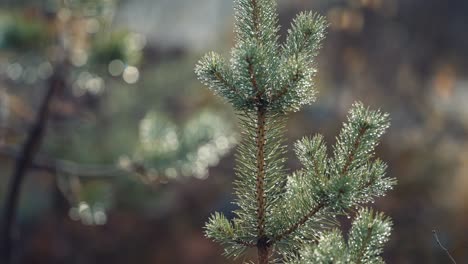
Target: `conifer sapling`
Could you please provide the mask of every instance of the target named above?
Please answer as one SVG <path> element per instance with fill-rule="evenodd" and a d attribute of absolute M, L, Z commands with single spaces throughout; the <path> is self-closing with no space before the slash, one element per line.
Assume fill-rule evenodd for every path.
<path fill-rule="evenodd" d="M 327 23 L 322 16 L 308 12 L 300 13 L 294 20 L 284 44 L 278 43 L 278 18 L 275 0 L 235 0 L 235 19 L 236 44 L 232 51 L 232 58 L 228 63 L 218 54 L 211 52 L 204 56 L 196 66 L 196 72 L 200 80 L 233 106 L 237 112 L 242 126 L 243 139 L 238 147 L 235 188 L 237 208 L 234 219 L 230 220 L 220 213 L 215 213 L 206 225 L 206 235 L 224 246 L 226 256 L 239 257 L 249 248 L 256 248 L 260 264 L 282 261 L 288 263 L 383 263 L 380 254 L 391 230 L 391 223 L 386 217 L 369 209 L 360 208 L 361 204 L 371 202 L 375 197 L 382 196 L 394 185 L 395 181 L 385 176 L 386 164 L 374 157 L 374 150 L 380 138 L 389 125 L 388 115 L 365 107 L 359 102 L 354 104 L 349 112 L 348 118 L 329 157 L 323 137 L 318 135 L 300 140 L 295 144 L 295 151 L 304 168 L 289 175 L 285 168 L 284 122 L 289 112 L 296 111 L 315 100 L 314 77 L 316 72 L 315 59 L 324 37 Z M 346 242 L 338 230 L 336 216 L 352 213 L 354 208 L 359 208 Z"/>

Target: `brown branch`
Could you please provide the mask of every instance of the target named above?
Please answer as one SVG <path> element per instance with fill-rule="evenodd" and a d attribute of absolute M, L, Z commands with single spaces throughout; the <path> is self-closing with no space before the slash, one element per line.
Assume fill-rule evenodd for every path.
<path fill-rule="evenodd" d="M 256 246 L 257 246 L 258 258 L 259 264 L 267 264 L 269 263 L 270 249 L 271 243 L 269 243 L 268 238 L 265 236 L 264 236 L 260 239 L 259 239 Z"/>
<path fill-rule="evenodd" d="M 257 133 L 256 137 L 257 151 L 256 155 L 257 165 L 256 193 L 257 207 L 257 221 L 258 236 L 257 247 L 259 262 L 259 264 L 264 264 L 268 263 L 268 256 L 269 246 L 267 240 L 265 229 L 265 215 L 266 209 L 265 186 L 265 156 L 264 158 L 265 151 L 266 135 L 265 137 L 266 129 L 266 110 L 264 106 L 260 104 L 258 107 L 257 116 Z"/>
<path fill-rule="evenodd" d="M 257 115 L 257 130 L 256 137 L 257 151 L 256 155 L 257 165 L 256 193 L 257 203 L 257 211 L 258 226 L 257 224 L 258 232 L 258 236 L 261 237 L 265 235 L 265 229 L 264 231 L 265 221 L 265 192 L 264 188 L 265 182 L 265 158 L 264 156 L 266 139 L 265 135 L 266 129 L 266 111 L 264 107 L 260 106 Z"/>
<path fill-rule="evenodd" d="M 298 59 L 299 53 L 303 52 L 304 49 L 306 45 L 309 41 L 310 36 L 312 35 L 312 31 L 307 30 L 309 31 L 305 32 L 304 41 L 300 43 L 300 44 L 294 55 L 296 60 Z"/>
<path fill-rule="evenodd" d="M 267 110 L 265 105 L 261 98 L 266 90 L 260 90 L 257 80 L 255 76 L 254 67 L 251 58 L 247 58 L 248 68 L 251 83 L 255 93 L 255 100 L 257 107 L 257 126 L 256 139 L 257 151 L 256 155 L 257 167 L 256 192 L 257 208 L 257 219 L 258 239 L 256 244 L 259 264 L 266 264 L 269 262 L 270 248 L 272 244 L 270 243 L 269 239 L 266 235 L 265 228 L 266 201 L 265 192 L 265 179 L 266 175 L 265 170 L 265 157 L 266 131 L 266 118 Z M 257 3 L 253 0 L 254 5 Z"/>
<path fill-rule="evenodd" d="M 269 259 L 270 244 L 266 235 L 265 228 L 266 199 L 265 194 L 265 160 L 266 126 L 266 116 L 267 110 L 261 99 L 265 90 L 260 90 L 255 74 L 254 67 L 251 58 L 247 58 L 248 68 L 251 83 L 254 90 L 257 107 L 257 126 L 256 139 L 257 151 L 256 155 L 257 167 L 256 192 L 257 208 L 257 223 L 258 239 L 256 244 L 258 256 L 258 264 L 267 264 Z M 259 9 L 257 0 L 252 0 L 253 10 L 253 17 L 254 31 L 257 41 L 260 41 L 259 14 Z"/>
<path fill-rule="evenodd" d="M 289 228 L 280 234 L 275 237 L 273 242 L 277 242 L 281 240 L 295 231 L 301 226 L 305 224 L 309 219 L 315 215 L 322 209 L 327 205 L 324 203 L 320 203 L 309 211 L 309 213 L 308 213 L 301 218 L 294 224 Z"/>
<path fill-rule="evenodd" d="M 281 240 L 295 231 L 301 226 L 305 224 L 310 218 L 316 215 L 319 211 L 327 206 L 328 205 L 324 202 L 325 203 L 321 203 L 314 207 L 304 216 L 293 225 L 285 231 L 279 235 L 276 236 L 272 242 L 273 243 L 275 243 Z M 372 180 L 365 185 L 360 189 L 364 189 L 369 187 L 376 181 Z"/>
<path fill-rule="evenodd" d="M 304 216 L 293 225 L 285 231 L 279 235 L 276 236 L 272 242 L 273 243 L 275 243 L 279 241 L 285 237 L 291 234 L 295 231 L 301 226 L 305 224 L 309 219 L 315 215 L 328 204 L 324 203 L 320 203 L 309 211 L 309 213 Z M 375 179 L 373 179 L 366 184 L 361 188 L 364 189 L 370 187 L 375 181 Z M 359 134 L 358 138 L 362 138 L 362 136 L 368 128 L 369 127 L 364 127 L 364 129 L 361 129 L 361 133 Z M 356 140 L 357 144 L 355 142 L 355 146 L 360 144 L 360 140 Z"/>
<path fill-rule="evenodd" d="M 248 247 L 255 247 L 258 246 L 254 243 L 253 243 L 239 239 L 235 239 L 234 242 L 243 246 Z"/>
<path fill-rule="evenodd" d="M 26 173 L 37 152 L 40 147 L 48 118 L 49 117 L 50 105 L 57 90 L 64 86 L 64 81 L 62 77 L 62 69 L 56 69 L 56 71 L 49 81 L 48 88 L 40 105 L 39 110 L 33 125 L 29 133 L 16 161 L 15 167 L 8 186 L 3 215 L 3 222 L 1 228 L 3 236 L 1 246 L 1 252 L 3 263 L 11 263 L 12 259 L 13 237 L 13 225 L 18 203 L 22 183 Z"/>
<path fill-rule="evenodd" d="M 370 127 L 366 125 L 361 128 L 357 137 L 353 145 L 353 148 L 350 155 L 349 156 L 345 165 L 342 170 L 340 175 L 343 177 L 344 176 L 347 174 L 350 166 L 354 160 L 356 153 L 356 152 L 360 145 L 362 140 L 362 138 L 366 132 L 369 128 Z"/>
<path fill-rule="evenodd" d="M 260 98 L 262 94 L 259 90 L 256 78 L 255 79 L 255 74 L 252 61 L 251 62 L 251 58 L 247 58 L 248 67 L 250 78 L 250 80 L 254 89 L 254 91 L 257 95 L 257 98 Z"/>
<path fill-rule="evenodd" d="M 231 84 L 218 72 L 215 72 L 213 73 L 217 80 L 227 87 L 229 89 L 234 93 L 245 100 L 250 101 L 252 101 L 251 102 L 255 100 L 253 97 L 247 98 L 245 98 L 242 94 L 236 87 Z"/>
<path fill-rule="evenodd" d="M 255 36 L 257 40 L 257 42 L 260 38 L 260 28 L 259 23 L 260 25 L 259 16 L 259 9 L 258 5 L 257 0 L 250 0 L 252 1 L 253 11 L 253 18 L 252 16 L 254 26 L 254 30 Z"/>
<path fill-rule="evenodd" d="M 126 171 L 113 165 L 82 165 L 71 161 L 58 159 L 53 159 L 37 154 L 30 164 L 30 169 L 43 171 L 54 175 L 59 174 L 73 175 L 84 180 L 89 179 L 102 179 L 113 178 L 126 173 Z M 15 160 L 19 159 L 18 151 L 11 147 L 5 146 L 0 146 L 0 156 Z"/>
<path fill-rule="evenodd" d="M 271 97 L 271 101 L 272 103 L 277 100 L 279 99 L 286 94 L 291 87 L 291 85 L 285 85 L 279 92 Z M 298 81 L 299 79 L 299 71 L 298 73 L 297 71 L 292 80 L 294 83 Z"/>
<path fill-rule="evenodd" d="M 216 71 L 216 72 L 213 73 L 216 78 L 220 82 L 230 89 L 230 90 L 238 95 L 238 96 L 242 97 L 242 95 L 237 88 L 230 84 L 221 74 L 221 73 Z"/>
<path fill-rule="evenodd" d="M 276 242 L 291 234 L 295 231 L 301 226 L 305 224 L 308 220 L 326 206 L 326 203 L 320 203 L 309 211 L 309 213 L 304 216 L 293 225 L 281 234 L 276 236 L 273 242 Z M 361 130 L 354 144 L 352 153 L 348 159 L 346 164 L 341 174 L 341 175 L 345 175 L 348 169 L 354 158 L 355 152 L 359 146 L 363 136 L 366 131 L 367 131 L 368 127 L 364 126 Z M 373 181 L 371 181 L 363 187 L 363 189 L 368 187 L 372 185 Z M 317 169 L 317 163 L 315 163 Z M 315 172 L 318 173 L 318 171 Z"/>

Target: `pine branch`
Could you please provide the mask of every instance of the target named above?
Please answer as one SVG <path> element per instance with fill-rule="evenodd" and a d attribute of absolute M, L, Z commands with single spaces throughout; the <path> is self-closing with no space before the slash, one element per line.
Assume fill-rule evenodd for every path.
<path fill-rule="evenodd" d="M 276 10 L 276 1 L 268 0 L 235 0 L 234 4 L 236 21 L 235 28 L 238 44 L 245 42 L 254 41 L 261 45 L 273 45 L 277 38 L 278 26 L 277 27 L 278 20 Z"/>
<path fill-rule="evenodd" d="M 372 236 L 373 228 L 373 226 L 369 226 L 367 230 L 367 234 L 364 240 L 364 242 L 361 246 L 357 257 L 357 261 L 356 264 L 361 264 L 363 260 L 364 256 L 366 252 L 366 249 L 371 241 L 370 241 Z"/>
<path fill-rule="evenodd" d="M 356 217 L 353 221 L 347 242 L 345 242 L 343 237 L 336 228 L 322 234 L 316 243 L 303 245 L 300 249 L 300 255 L 294 254 L 285 262 L 288 264 L 297 264 L 316 263 L 320 264 L 337 263 L 351 264 L 370 263 L 384 263 L 379 255 L 382 253 L 382 245 L 388 241 L 391 229 L 391 222 L 381 214 L 375 214 L 372 210 L 363 208 L 359 210 Z"/>
<path fill-rule="evenodd" d="M 364 166 L 374 155 L 374 151 L 380 138 L 389 126 L 389 121 L 388 114 L 383 114 L 379 111 L 372 111 L 364 107 L 362 103 L 358 102 L 352 105 L 352 107 L 347 117 L 348 121 L 344 126 L 339 135 L 335 146 L 334 147 L 334 173 L 336 176 L 343 177 L 347 175 L 352 171 Z"/>
<path fill-rule="evenodd" d="M 315 216 L 322 210 L 328 208 L 330 204 L 325 201 L 324 201 L 320 203 L 311 208 L 309 212 L 303 216 L 288 228 L 280 234 L 276 236 L 272 242 L 272 243 L 276 243 L 289 236 L 295 232 L 303 226 Z M 359 193 L 373 185 L 377 181 L 374 179 L 361 186 L 357 191 L 356 189 L 356 193 Z M 369 192 L 365 192 L 366 196 Z"/>
<path fill-rule="evenodd" d="M 278 100 L 284 96 L 288 91 L 296 86 L 300 79 L 300 76 L 299 71 L 296 71 L 296 72 L 290 82 L 291 83 L 289 83 L 285 85 L 275 94 L 271 96 L 271 101 L 273 104 Z"/>
<path fill-rule="evenodd" d="M 313 217 L 321 210 L 327 205 L 323 204 L 318 204 L 317 206 L 312 209 L 305 215 L 294 224 L 283 232 L 275 237 L 273 241 L 275 243 L 280 241 L 284 238 L 290 235 L 295 232 L 298 228 L 302 226 L 309 220 Z"/>
<path fill-rule="evenodd" d="M 359 133 L 354 142 L 353 147 L 348 157 L 345 165 L 342 170 L 340 174 L 341 177 L 345 176 L 348 172 L 348 170 L 350 166 L 353 161 L 357 151 L 361 144 L 361 142 L 365 133 L 366 133 L 369 128 L 370 127 L 366 124 L 359 129 Z"/>
<path fill-rule="evenodd" d="M 296 143 L 296 153 L 305 168 L 302 178 L 303 184 L 292 184 L 287 187 L 291 190 L 291 194 L 285 198 L 286 207 L 291 208 L 291 215 L 288 219 L 289 223 L 274 240 L 279 241 L 306 227 L 307 222 L 321 221 L 321 219 L 313 220 L 321 209 L 338 213 L 360 203 L 371 201 L 373 196 L 380 196 L 394 184 L 393 180 L 384 179 L 386 165 L 379 161 L 369 163 L 376 143 L 388 125 L 388 121 L 385 115 L 364 108 L 362 104 L 358 103 L 353 106 L 348 116 L 348 120 L 340 134 L 335 151 L 335 157 L 329 163 L 326 153 L 326 148 L 323 141 L 323 137 L 317 136 L 310 140 L 306 138 Z M 328 165 L 332 166 L 330 171 L 326 169 Z M 314 201 L 305 203 L 299 201 Z M 298 210 L 303 215 L 297 215 Z M 302 197 L 297 200 L 293 197 Z M 292 177 L 288 181 L 293 182 Z"/>
<path fill-rule="evenodd" d="M 259 17 L 259 10 L 257 2 L 257 0 L 252 0 L 253 13 L 252 11 L 253 16 L 254 32 L 255 35 L 257 40 L 260 40 L 260 31 L 259 22 L 260 24 Z"/>
<path fill-rule="evenodd" d="M 353 223 L 350 231 L 348 245 L 349 249 L 348 250 L 351 257 L 351 261 L 355 263 L 381 263 L 383 262 L 380 256 L 383 250 L 383 246 L 389 239 L 391 228 L 391 223 L 389 219 L 382 214 L 373 212 L 371 209 L 360 209 Z"/>
<path fill-rule="evenodd" d="M 236 87 L 235 87 L 226 80 L 219 71 L 213 71 L 213 73 L 216 79 L 222 84 L 229 88 L 230 91 L 238 95 L 239 96 L 241 96 L 241 94 Z"/>
<path fill-rule="evenodd" d="M 228 70 L 225 61 L 218 53 L 210 52 L 201 59 L 196 66 L 195 71 L 201 81 L 206 85 L 212 89 L 215 94 L 218 94 L 225 98 L 236 106 L 241 107 L 249 101 L 250 99 L 237 88 L 232 81 L 231 78 L 232 73 Z"/>
<path fill-rule="evenodd" d="M 243 140 L 238 148 L 237 158 L 235 190 L 237 197 L 235 202 L 239 207 L 232 222 L 216 213 L 207 224 L 207 236 L 224 245 L 228 256 L 236 256 L 252 245 L 257 247 L 258 263 L 267 264 L 274 248 L 282 254 L 294 253 L 305 244 L 316 242 L 321 233 L 337 225 L 334 215 L 346 212 L 349 208 L 371 201 L 374 197 L 383 195 L 393 186 L 394 181 L 385 177 L 386 165 L 378 160 L 372 161 L 375 148 L 381 136 L 388 126 L 388 115 L 364 108 L 361 103 L 354 104 L 348 116 L 348 121 L 338 137 L 333 153 L 333 158 L 328 158 L 323 137 L 306 138 L 296 144 L 296 152 L 304 168 L 287 177 L 284 167 L 285 147 L 283 143 L 284 120 L 287 112 L 298 111 L 302 105 L 308 104 L 315 100 L 314 78 L 316 73 L 314 61 L 325 35 L 326 22 L 322 17 L 311 13 L 302 13 L 294 20 L 286 41 L 281 48 L 277 45 L 278 35 L 276 0 L 235 0 L 235 9 L 237 42 L 233 50 L 229 69 L 219 56 L 211 53 L 199 62 L 196 69 L 199 78 L 215 92 L 231 103 L 240 116 Z M 327 251 L 338 258 L 344 255 L 344 246 L 342 251 Z M 342 239 L 333 234 L 330 239 Z"/>
<path fill-rule="evenodd" d="M 325 30 L 328 25 L 326 21 L 323 17 L 311 12 L 302 12 L 294 19 L 290 30 L 288 30 L 288 34 L 286 42 L 283 48 L 283 55 L 286 58 L 293 58 L 298 61 L 302 57 L 310 63 L 315 56 L 317 56 L 318 51 L 325 36 Z"/>
<path fill-rule="evenodd" d="M 288 32 L 288 36 L 282 51 L 282 62 L 285 66 L 291 64 L 292 67 L 284 67 L 283 78 L 287 84 L 283 84 L 279 90 L 274 93 L 271 97 L 272 102 L 278 101 L 290 92 L 293 97 L 296 89 L 303 92 L 299 95 L 303 98 L 297 98 L 303 101 L 299 105 L 311 103 L 315 98 L 315 93 L 311 93 L 306 97 L 303 91 L 310 90 L 308 87 L 313 85 L 312 79 L 314 78 L 315 73 L 313 61 L 317 54 L 325 35 L 325 30 L 327 26 L 326 21 L 320 16 L 309 13 L 300 13 L 292 23 L 292 27 Z"/>
<path fill-rule="evenodd" d="M 255 76 L 254 66 L 251 60 L 251 58 L 247 58 L 248 68 L 248 69 L 250 76 L 250 81 L 256 95 L 255 97 L 258 104 L 258 100 L 262 97 L 263 91 L 260 91 Z"/>
<path fill-rule="evenodd" d="M 296 155 L 306 171 L 312 173 L 311 177 L 315 177 L 319 178 L 327 175 L 326 169 L 328 162 L 327 148 L 325 144 L 324 139 L 322 135 L 317 135 L 310 139 L 306 137 L 299 141 L 295 143 L 295 151 Z"/>

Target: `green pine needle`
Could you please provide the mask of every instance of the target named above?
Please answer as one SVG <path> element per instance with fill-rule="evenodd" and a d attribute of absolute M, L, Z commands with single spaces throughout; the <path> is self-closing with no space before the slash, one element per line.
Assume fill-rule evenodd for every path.
<path fill-rule="evenodd" d="M 206 235 L 224 246 L 226 255 L 237 258 L 249 247 L 257 247 L 259 264 L 272 263 L 274 252 L 299 263 L 377 263 L 381 260 L 379 255 L 390 230 L 389 221 L 369 210 L 361 211 L 351 230 L 350 239 L 347 244 L 337 229 L 336 215 L 348 213 L 351 209 L 385 194 L 395 184 L 394 180 L 385 176 L 386 164 L 374 157 L 374 151 L 382 135 L 389 126 L 388 114 L 370 110 L 361 103 L 354 104 L 332 150 L 332 157 L 327 150 L 326 143 L 321 135 L 302 139 L 295 144 L 295 152 L 304 167 L 289 175 L 285 168 L 284 124 L 288 112 L 295 111 L 315 100 L 316 91 L 313 80 L 317 72 L 315 60 L 328 24 L 322 16 L 308 12 L 301 13 L 294 20 L 283 45 L 278 43 L 278 16 L 276 10 L 276 0 L 235 0 L 236 40 L 229 63 L 216 53 L 209 53 L 199 61 L 195 70 L 200 80 L 215 93 L 233 105 L 239 116 L 243 139 L 238 147 L 235 188 L 237 208 L 234 219 L 230 220 L 216 212 L 206 225 Z M 370 234 L 363 226 L 372 227 Z"/>
<path fill-rule="evenodd" d="M 334 263 L 335 264 L 361 264 L 368 263 L 375 264 L 384 262 L 380 255 L 383 250 L 383 245 L 388 241 L 392 227 L 391 221 L 381 213 L 375 213 L 372 209 L 360 209 L 352 224 L 352 227 L 348 236 L 348 242 L 345 241 L 339 230 L 335 229 L 322 234 L 316 243 L 303 246 L 300 250 L 300 254 L 293 254 L 288 257 L 287 264 L 307 264 L 311 263 L 324 264 Z"/>

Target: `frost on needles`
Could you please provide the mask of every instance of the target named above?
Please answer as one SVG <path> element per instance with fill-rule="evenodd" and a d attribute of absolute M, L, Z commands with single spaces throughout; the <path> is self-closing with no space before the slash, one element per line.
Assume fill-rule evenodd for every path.
<path fill-rule="evenodd" d="M 221 97 L 233 105 L 238 114 L 242 128 L 243 140 L 238 148 L 235 187 L 237 209 L 234 219 L 230 220 L 220 213 L 215 213 L 206 225 L 206 235 L 224 246 L 226 256 L 235 258 L 240 256 L 249 248 L 256 248 L 258 253 L 258 263 L 383 263 L 379 255 L 391 229 L 390 221 L 382 215 L 361 207 L 386 193 L 395 183 L 394 179 L 385 177 L 386 164 L 374 157 L 374 150 L 380 138 L 389 125 L 388 115 L 365 107 L 359 102 L 354 104 L 331 152 L 331 157 L 321 134 L 300 140 L 295 145 L 295 151 L 304 168 L 289 174 L 285 167 L 284 122 L 289 112 L 296 111 L 315 100 L 314 77 L 316 72 L 315 59 L 324 37 L 327 23 L 322 16 L 308 12 L 300 13 L 294 20 L 284 44 L 278 43 L 278 18 L 275 0 L 235 0 L 235 19 L 236 43 L 229 62 L 214 52 L 206 54 L 196 66 L 196 72 L 200 80 Z M 336 215 L 351 214 L 357 207 L 358 211 L 346 243 L 337 229 Z"/>

